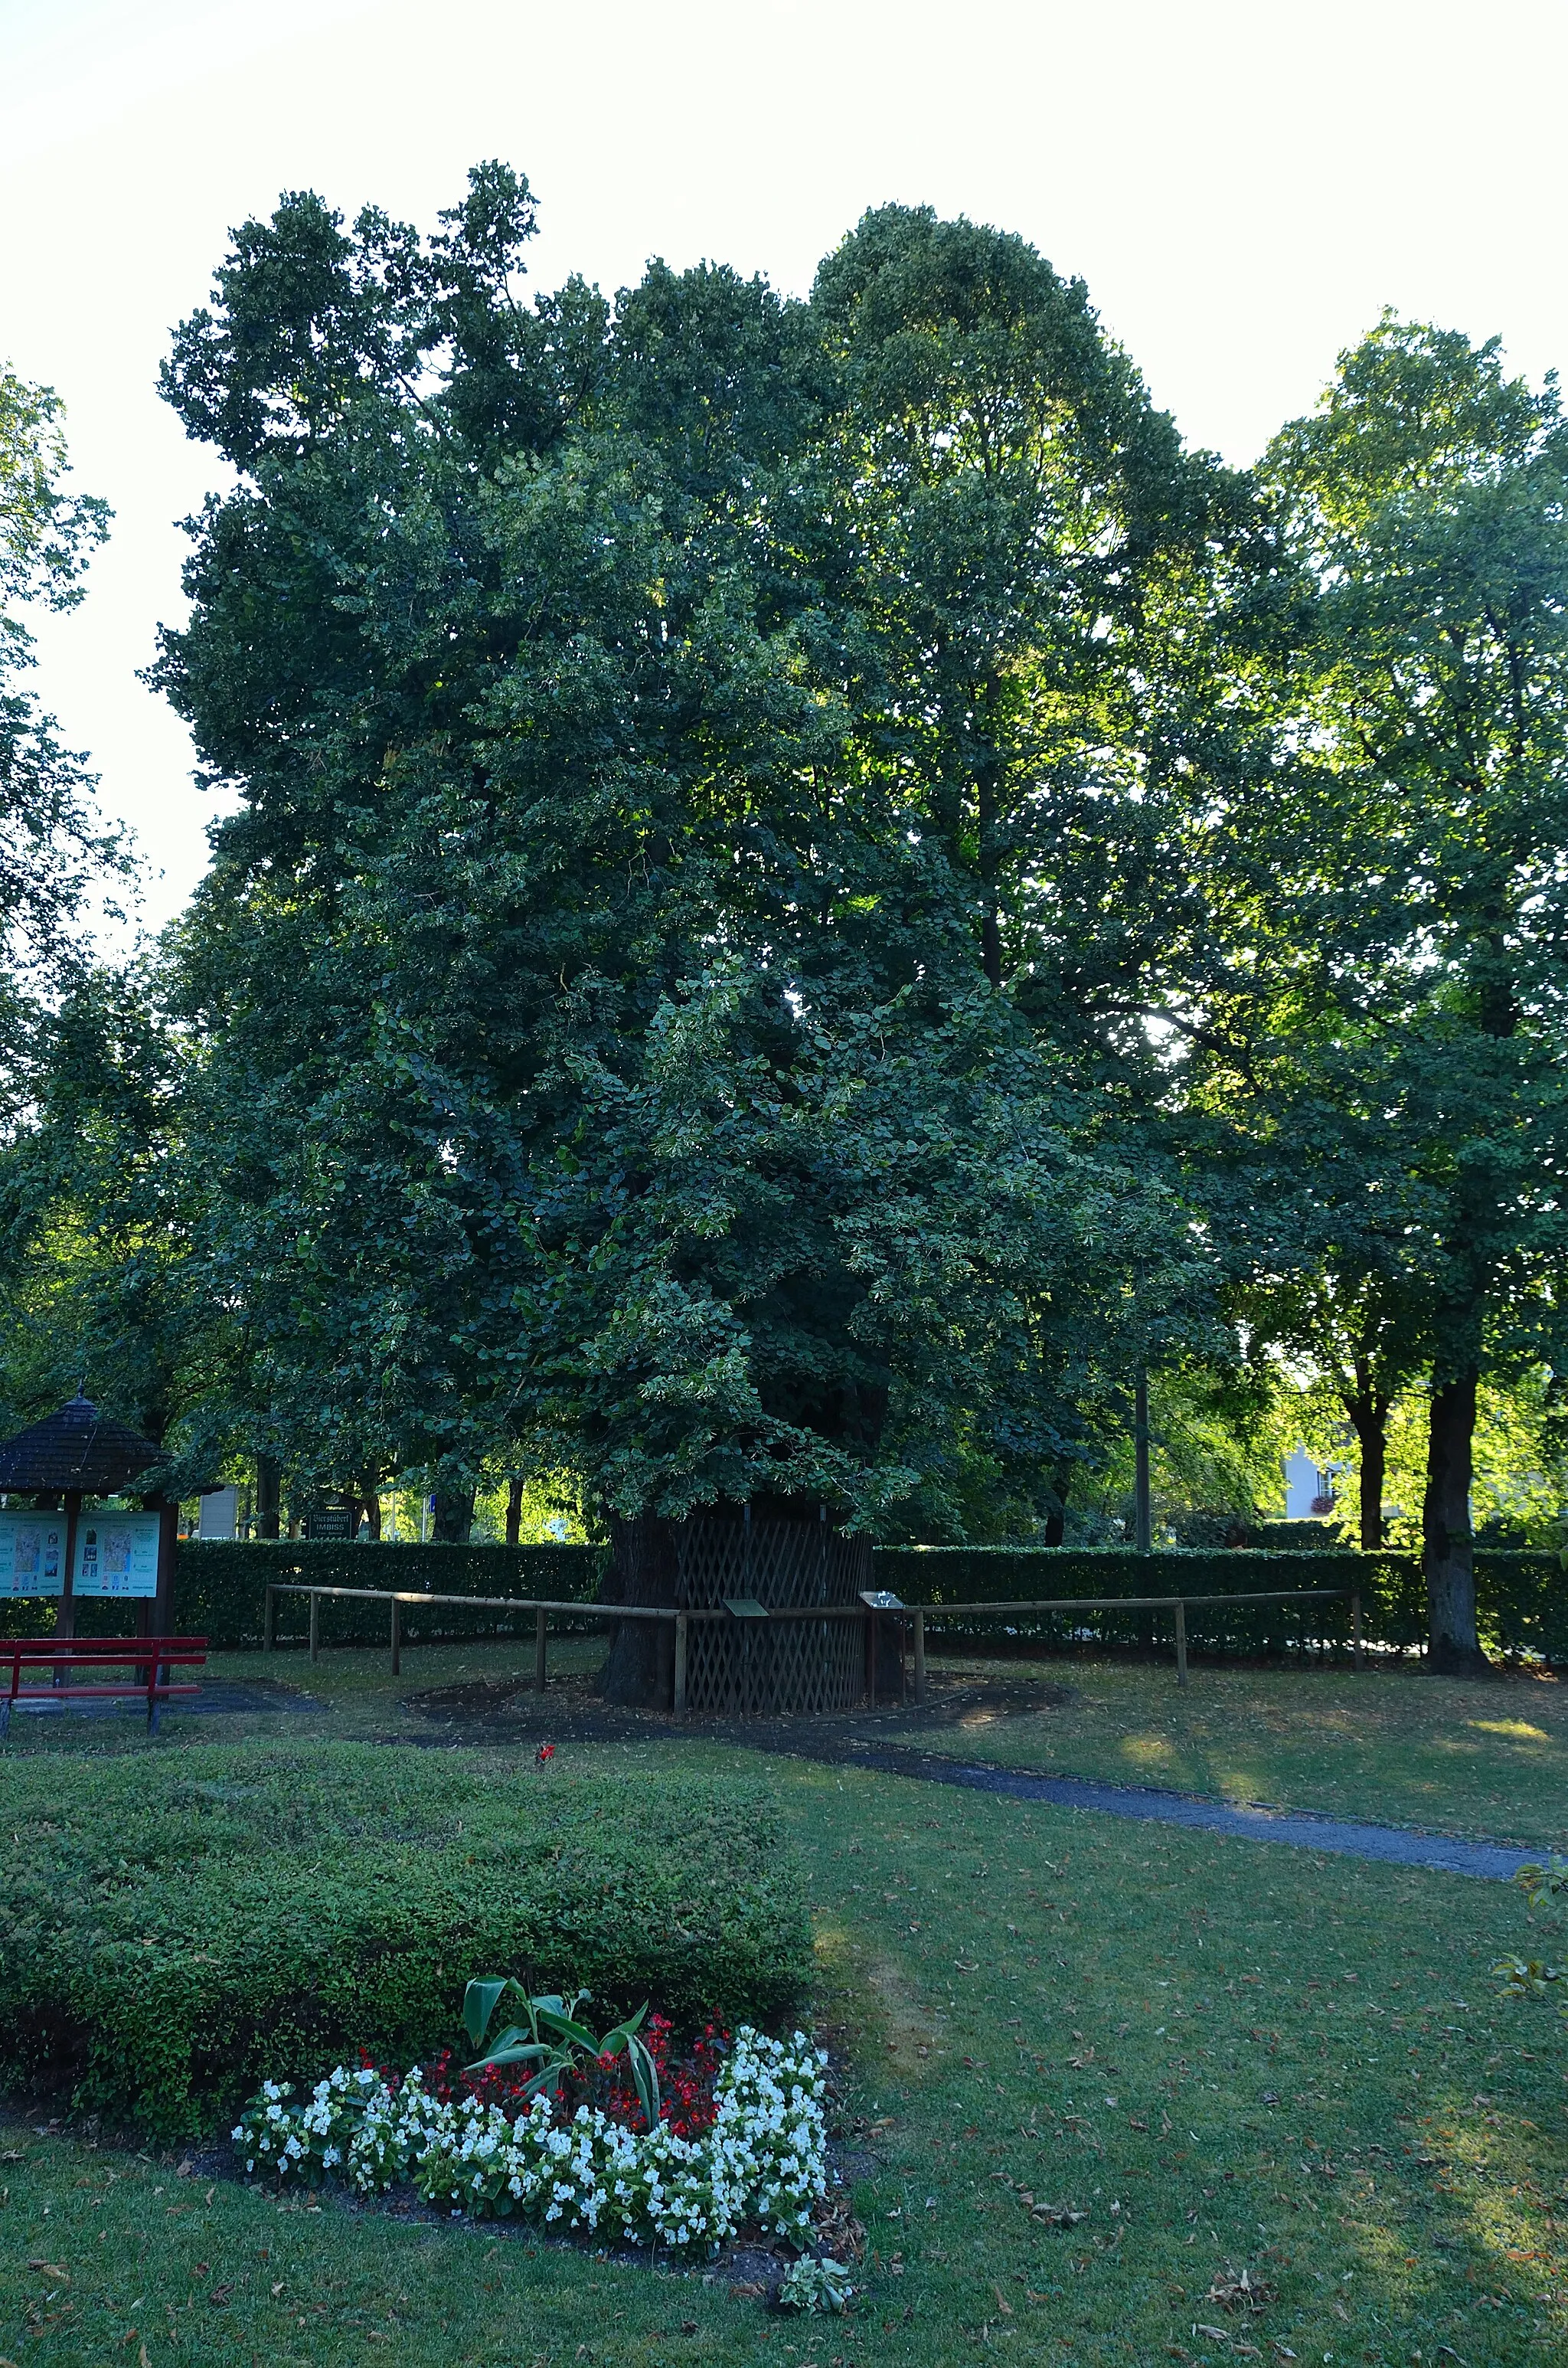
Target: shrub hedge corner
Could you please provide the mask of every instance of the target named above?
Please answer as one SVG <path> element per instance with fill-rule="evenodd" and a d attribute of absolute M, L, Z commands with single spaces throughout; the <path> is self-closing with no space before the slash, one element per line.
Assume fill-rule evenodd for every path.
<path fill-rule="evenodd" d="M 677 2021 L 774 2021 L 799 2002 L 810 1978 L 811 1936 L 801 1873 L 767 1793 L 756 1784 L 665 1777 L 656 1782 L 522 1768 L 503 1773 L 471 1754 L 424 1755 L 355 1745 L 315 1746 L 307 1753 L 259 1744 L 90 1761 L 18 1760 L 6 1770 L 7 1851 L 0 1881 L 0 2078 L 68 2091 L 75 2104 L 171 2143 L 200 2133 L 268 2076 L 311 2079 L 366 2046 L 380 2062 L 402 2066 L 460 2039 L 460 2001 L 471 1975 L 512 1973 L 536 1990 L 588 1987 L 608 2020 L 649 1999 Z"/>

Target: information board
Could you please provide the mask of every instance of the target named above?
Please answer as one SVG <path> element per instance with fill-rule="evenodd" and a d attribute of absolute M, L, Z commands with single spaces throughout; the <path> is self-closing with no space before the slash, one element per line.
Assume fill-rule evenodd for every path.
<path fill-rule="evenodd" d="M 0 1512 L 0 1599 L 62 1595 L 67 1518 L 62 1513 L 43 1514 L 10 1510 Z"/>
<path fill-rule="evenodd" d="M 155 1512 L 84 1512 L 78 1517 L 73 1574 L 73 1588 L 74 1595 L 152 1598 L 156 1595 L 160 1515 Z"/>

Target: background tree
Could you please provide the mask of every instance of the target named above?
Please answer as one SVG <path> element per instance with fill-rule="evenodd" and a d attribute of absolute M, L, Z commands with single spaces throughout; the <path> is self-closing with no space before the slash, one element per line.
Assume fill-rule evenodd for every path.
<path fill-rule="evenodd" d="M 1289 426 L 1271 448 L 1267 467 L 1320 588 L 1294 690 L 1298 739 L 1290 794 L 1301 803 L 1293 921 L 1301 970 L 1383 1107 L 1395 1111 L 1400 1167 L 1424 1194 L 1430 1290 L 1424 1324 L 1432 1385 L 1424 1534 L 1434 1664 L 1460 1669 L 1479 1665 L 1469 1503 L 1477 1388 L 1489 1361 L 1561 1360 L 1562 1181 L 1568 1140 L 1562 1064 L 1564 972 L 1565 726 L 1568 723 L 1568 440 L 1554 381 L 1538 393 L 1505 374 L 1498 347 L 1388 317 L 1349 355 L 1315 415 Z"/>
<path fill-rule="evenodd" d="M 26 1089 L 39 1018 L 83 965 L 85 908 L 90 893 L 103 894 L 108 872 L 123 866 L 122 849 L 92 812 L 92 782 L 82 758 L 66 751 L 24 682 L 34 647 L 23 613 L 32 603 L 64 610 L 80 601 L 90 552 L 106 538 L 110 512 L 101 500 L 65 490 L 68 465 L 60 404 L 51 389 L 28 383 L 0 364 L 0 1125 L 14 1116 Z"/>

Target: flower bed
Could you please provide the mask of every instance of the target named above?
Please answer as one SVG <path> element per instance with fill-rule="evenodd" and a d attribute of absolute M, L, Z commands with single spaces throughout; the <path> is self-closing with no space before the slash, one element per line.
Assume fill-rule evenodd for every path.
<path fill-rule="evenodd" d="M 716 2069 L 710 2118 L 697 2103 L 687 2123 L 707 2123 L 697 2135 L 681 2135 L 665 2117 L 639 2132 L 628 2112 L 582 2104 L 562 2123 L 554 2099 L 541 2092 L 516 2115 L 482 2094 L 436 2095 L 418 2068 L 399 2081 L 369 2067 L 335 2069 L 298 2103 L 290 2088 L 267 2081 L 232 2133 L 246 2170 L 308 2186 L 332 2179 L 368 2197 L 405 2182 L 428 2204 L 476 2217 L 517 2217 L 566 2232 L 613 2237 L 631 2244 L 710 2250 L 752 2224 L 803 2246 L 810 2240 L 812 2206 L 825 2194 L 824 2055 L 798 2032 L 779 2042 L 743 2025 Z"/>

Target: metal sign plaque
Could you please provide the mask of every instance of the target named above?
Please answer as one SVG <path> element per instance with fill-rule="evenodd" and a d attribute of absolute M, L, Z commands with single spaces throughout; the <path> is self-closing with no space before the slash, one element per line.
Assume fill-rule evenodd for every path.
<path fill-rule="evenodd" d="M 150 1599 L 156 1596 L 160 1520 L 157 1512 L 85 1511 L 78 1517 L 72 1575 L 73 1592 L 77 1595 Z"/>
<path fill-rule="evenodd" d="M 0 1599 L 62 1595 L 63 1591 L 66 1518 L 63 1513 L 40 1513 L 8 1510 L 0 1513 Z"/>

